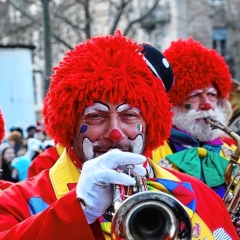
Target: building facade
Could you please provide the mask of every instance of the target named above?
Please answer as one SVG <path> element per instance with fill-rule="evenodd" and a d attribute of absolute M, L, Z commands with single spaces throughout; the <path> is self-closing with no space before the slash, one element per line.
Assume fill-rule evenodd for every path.
<path fill-rule="evenodd" d="M 109 34 L 118 29 L 128 36 L 139 42 L 146 42 L 150 43 L 158 48 L 162 51 L 170 45 L 171 41 L 181 38 L 185 39 L 191 37 L 208 47 L 217 49 L 219 53 L 223 55 L 230 66 L 232 73 L 238 76 L 238 62 L 240 65 L 240 53 L 238 54 L 240 47 L 240 38 L 238 42 L 237 33 L 240 28 L 240 22 L 237 18 L 239 14 L 238 0 L 140 0 L 122 1 L 116 0 L 111 2 L 102 0 L 86 0 L 84 5 L 80 5 L 78 1 L 72 0 L 67 1 L 59 0 L 55 0 L 49 5 L 52 33 L 52 52 L 53 66 L 57 64 L 66 52 L 80 42 L 92 36 Z M 33 53 L 33 65 L 35 93 L 35 110 L 38 121 L 41 121 L 41 114 L 45 92 L 45 83 L 48 76 L 45 76 L 44 61 L 44 32 L 42 10 L 39 3 L 33 3 L 27 7 L 22 6 L 11 3 L 6 0 L 0 0 L 0 6 L 6 16 L 4 21 L 13 22 L 18 28 L 29 27 L 27 31 L 18 32 L 12 26 L 12 32 L 5 33 L 3 40 L 8 44 L 33 44 L 36 48 Z M 2 23 L 0 29 L 4 31 Z M 13 32 L 17 32 L 14 36 Z"/>

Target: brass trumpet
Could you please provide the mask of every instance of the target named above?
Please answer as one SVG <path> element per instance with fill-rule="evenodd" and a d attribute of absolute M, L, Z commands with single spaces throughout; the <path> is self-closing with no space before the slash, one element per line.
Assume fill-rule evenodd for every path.
<path fill-rule="evenodd" d="M 232 130 L 232 129 L 228 127 L 216 120 L 214 120 L 210 118 L 205 118 L 205 121 L 211 125 L 212 129 L 216 129 L 216 128 L 220 129 L 226 133 L 231 137 L 237 142 L 237 148 L 235 152 L 231 155 L 227 169 L 225 175 L 225 181 L 228 187 L 226 192 L 223 198 L 225 204 L 233 222 L 236 222 L 239 218 L 240 220 L 240 165 L 239 161 L 240 151 L 240 136 L 233 131 Z"/>
<path fill-rule="evenodd" d="M 166 193 L 153 191 L 147 191 L 147 185 L 144 177 L 135 176 L 136 185 L 132 187 L 127 187 L 125 190 L 126 196 L 124 193 L 123 186 L 115 185 L 114 188 L 113 215 L 112 221 L 111 238 L 114 240 L 121 240 L 125 239 L 130 240 L 168 240 L 172 239 L 177 240 L 184 239 L 188 240 L 191 239 L 192 233 L 191 221 L 181 202 Z M 131 165 L 130 168 L 135 167 Z"/>

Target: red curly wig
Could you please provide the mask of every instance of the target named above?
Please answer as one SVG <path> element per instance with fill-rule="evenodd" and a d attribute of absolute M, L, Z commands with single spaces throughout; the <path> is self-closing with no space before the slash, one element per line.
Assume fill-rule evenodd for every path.
<path fill-rule="evenodd" d="M 175 80 L 173 86 L 168 93 L 169 93 L 171 101 L 174 106 L 180 105 L 186 98 L 188 93 L 193 90 L 202 88 L 207 87 L 211 84 L 213 84 L 218 88 L 220 97 L 225 98 L 229 92 L 231 88 L 231 76 L 229 72 L 229 69 L 223 57 L 215 50 L 205 47 L 200 43 L 190 38 L 186 40 L 180 39 L 172 42 L 169 48 L 164 51 L 163 53 L 170 63 L 173 71 Z"/>
<path fill-rule="evenodd" d="M 0 110 L 0 145 L 2 141 L 5 133 L 4 127 L 4 123 L 3 116 Z"/>
<path fill-rule="evenodd" d="M 172 106 L 162 84 L 161 80 L 154 76 L 140 53 L 142 47 L 135 42 L 125 37 L 118 31 L 112 36 L 95 37 L 80 44 L 73 50 L 69 51 L 59 65 L 53 69 L 54 73 L 51 79 L 51 83 L 47 94 L 44 103 L 43 113 L 46 132 L 57 142 L 62 144 L 65 147 L 70 146 L 72 141 L 77 114 L 82 113 L 84 109 L 95 101 L 104 101 L 108 95 L 110 102 L 120 102 L 125 101 L 132 105 L 140 108 L 147 125 L 146 147 L 145 151 L 154 149 L 163 143 L 168 137 L 170 132 L 172 115 L 170 110 Z"/>

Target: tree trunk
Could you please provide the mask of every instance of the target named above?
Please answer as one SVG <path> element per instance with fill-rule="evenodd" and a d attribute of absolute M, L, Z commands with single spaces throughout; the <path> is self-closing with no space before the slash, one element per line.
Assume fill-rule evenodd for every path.
<path fill-rule="evenodd" d="M 42 2 L 43 8 L 44 26 L 44 36 L 45 54 L 45 72 L 44 76 L 45 82 L 44 87 L 45 91 L 45 95 L 49 87 L 50 83 L 50 78 L 52 71 L 52 57 L 51 38 L 51 28 L 50 24 L 49 5 L 49 0 L 41 0 Z"/>

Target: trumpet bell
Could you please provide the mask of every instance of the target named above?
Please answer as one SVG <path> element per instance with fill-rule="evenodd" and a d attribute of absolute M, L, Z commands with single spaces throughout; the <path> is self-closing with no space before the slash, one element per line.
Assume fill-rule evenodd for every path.
<path fill-rule="evenodd" d="M 191 221 L 186 211 L 180 202 L 171 196 L 162 192 L 147 191 L 145 192 L 141 192 L 134 195 L 125 200 L 115 214 L 112 220 L 112 226 L 111 237 L 115 240 L 123 239 L 134 240 L 157 240 L 184 239 L 188 240 L 191 239 Z"/>

